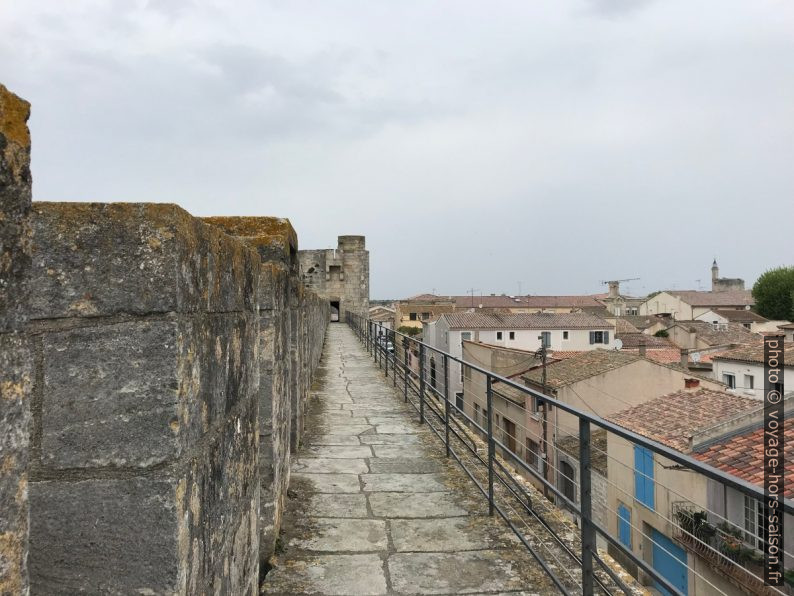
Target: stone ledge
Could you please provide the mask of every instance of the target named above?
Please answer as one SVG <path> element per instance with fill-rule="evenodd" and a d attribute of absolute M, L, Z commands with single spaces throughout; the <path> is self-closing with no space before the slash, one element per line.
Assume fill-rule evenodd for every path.
<path fill-rule="evenodd" d="M 229 312 L 255 309 L 258 284 L 258 254 L 215 227 L 204 223 L 176 205 L 144 203 L 34 203 L 32 220 L 34 229 L 33 266 L 31 285 L 31 319 L 104 316 L 121 313 L 144 314 L 163 312 Z"/>

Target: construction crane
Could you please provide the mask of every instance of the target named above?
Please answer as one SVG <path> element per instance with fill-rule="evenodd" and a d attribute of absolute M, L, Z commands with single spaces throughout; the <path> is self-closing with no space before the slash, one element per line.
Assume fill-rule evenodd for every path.
<path fill-rule="evenodd" d="M 618 283 L 641 280 L 639 279 L 641 278 L 628 278 L 624 279 L 614 280 L 602 281 L 600 282 L 601 284 L 606 285 L 613 283 Z"/>

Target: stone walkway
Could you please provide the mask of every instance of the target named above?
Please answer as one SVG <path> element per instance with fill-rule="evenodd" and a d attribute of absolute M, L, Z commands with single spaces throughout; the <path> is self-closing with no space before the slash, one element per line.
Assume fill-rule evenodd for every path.
<path fill-rule="evenodd" d="M 487 516 L 487 503 L 456 463 L 445 458 L 442 443 L 424 426 L 418 424 L 418 415 L 377 368 L 349 328 L 343 324 L 331 324 L 329 330 L 319 376 L 310 400 L 305 444 L 293 463 L 289 499 L 278 553 L 262 586 L 262 594 L 376 595 L 381 594 L 551 594 L 556 593 L 539 566 L 499 518 Z"/>

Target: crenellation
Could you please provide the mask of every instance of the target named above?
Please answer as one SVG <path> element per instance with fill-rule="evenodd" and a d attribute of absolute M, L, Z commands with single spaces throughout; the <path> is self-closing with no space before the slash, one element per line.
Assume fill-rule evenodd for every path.
<path fill-rule="evenodd" d="M 30 138 L 27 123 L 30 113 L 30 105 L 0 85 L 0 594 L 29 594 L 27 557 L 29 524 L 28 477 L 30 428 L 30 407 L 33 383 L 32 352 L 30 341 L 24 332 L 28 314 L 31 249 L 30 211 L 32 191 L 30 167 Z"/>
<path fill-rule="evenodd" d="M 256 250 L 263 261 L 259 268 L 259 372 L 260 376 L 259 399 L 259 444 L 260 508 L 258 519 L 260 550 L 260 558 L 263 562 L 273 553 L 279 532 L 289 478 L 290 455 L 298 447 L 303 429 L 309 383 L 317 363 L 308 353 L 319 354 L 328 318 L 328 306 L 311 292 L 305 291 L 298 276 L 297 236 L 288 219 L 269 217 L 211 217 L 203 220 L 222 229 Z M 320 314 L 313 316 L 314 326 L 306 326 L 306 313 L 314 310 Z"/>

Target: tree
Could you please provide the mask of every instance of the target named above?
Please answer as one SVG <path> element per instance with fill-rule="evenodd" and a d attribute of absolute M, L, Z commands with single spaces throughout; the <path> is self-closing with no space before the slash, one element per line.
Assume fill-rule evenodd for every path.
<path fill-rule="evenodd" d="M 774 320 L 794 320 L 794 267 L 780 267 L 775 269 L 771 269 L 762 274 L 753 286 L 752 293 L 755 303 L 755 309 L 761 316 Z"/>
<path fill-rule="evenodd" d="M 406 335 L 413 336 L 417 335 L 422 332 L 422 328 L 418 327 L 406 326 L 400 326 L 397 331 Z"/>

